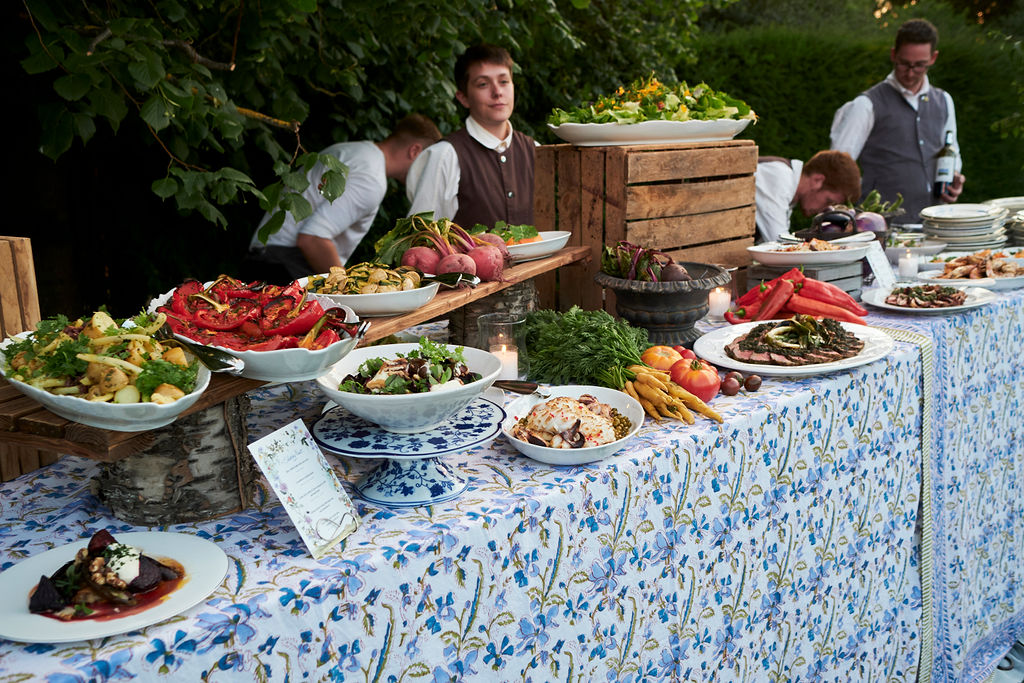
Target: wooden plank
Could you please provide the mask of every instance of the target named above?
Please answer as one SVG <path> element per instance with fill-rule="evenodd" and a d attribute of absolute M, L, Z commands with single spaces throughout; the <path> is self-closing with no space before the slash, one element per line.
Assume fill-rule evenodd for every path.
<path fill-rule="evenodd" d="M 104 450 L 89 444 L 63 439 L 56 439 L 18 432 L 11 432 L 3 435 L 4 442 L 0 447 L 12 444 L 47 450 L 64 454 L 76 455 L 102 462 L 113 462 L 145 450 L 152 442 L 154 438 L 145 433 L 137 433 L 131 438 Z"/>
<path fill-rule="evenodd" d="M 2 239 L 11 243 L 16 267 L 18 294 L 23 330 L 33 329 L 41 319 L 35 273 L 30 239 L 25 237 L 3 237 Z"/>
<path fill-rule="evenodd" d="M 722 148 L 710 148 L 697 153 L 691 150 L 682 149 L 639 152 L 629 155 L 626 179 L 628 184 L 697 178 L 706 178 L 742 175 L 751 175 L 756 171 L 757 161 L 757 147 L 753 145 Z"/>
<path fill-rule="evenodd" d="M 21 475 L 21 468 L 19 454 L 22 447 L 12 443 L 0 443 L 0 481 L 6 482 L 16 478 Z"/>
<path fill-rule="evenodd" d="M 0 238 L 0 338 L 5 338 L 23 330 L 18 295 L 16 268 L 13 249 L 9 241 Z"/>
<path fill-rule="evenodd" d="M 715 212 L 627 222 L 625 240 L 651 248 L 663 250 L 692 246 L 709 242 L 726 240 L 744 237 L 753 237 L 755 233 L 755 213 L 753 205 Z"/>
<path fill-rule="evenodd" d="M 613 148 L 610 152 L 611 157 L 606 165 L 607 175 L 605 185 L 605 232 L 602 242 L 612 247 L 620 241 L 627 239 L 626 217 L 628 200 L 626 189 L 627 166 L 631 155 L 635 152 L 620 148 Z M 616 309 L 616 297 L 613 290 L 603 288 L 601 306 L 606 311 L 615 315 Z M 600 251 L 593 267 L 593 274 L 600 271 Z"/>
<path fill-rule="evenodd" d="M 626 220 L 633 220 L 673 216 L 722 210 L 755 204 L 755 188 L 753 175 L 707 182 L 701 182 L 646 185 L 630 185 L 626 187 L 627 205 Z"/>
<path fill-rule="evenodd" d="M 608 166 L 616 163 L 617 159 L 614 148 L 582 148 L 580 152 L 580 176 L 579 181 L 581 201 L 581 213 L 580 232 L 582 243 L 590 249 L 590 263 L 592 267 L 575 270 L 571 275 L 572 279 L 567 281 L 567 294 L 571 295 L 572 301 L 566 300 L 566 308 L 570 305 L 578 305 L 586 310 L 596 310 L 602 307 L 601 289 L 593 281 L 593 276 L 600 267 L 601 251 L 606 238 L 605 209 L 607 205 L 606 188 L 606 177 Z"/>
<path fill-rule="evenodd" d="M 539 231 L 551 231 L 558 230 L 556 205 L 557 197 L 556 170 L 556 150 L 551 146 L 542 146 L 535 149 L 534 182 L 534 224 Z M 557 272 L 554 271 L 537 276 L 534 281 L 538 297 L 538 304 L 541 309 L 553 309 L 557 307 L 557 292 L 559 284 Z"/>
<path fill-rule="evenodd" d="M 674 259 L 682 262 L 687 261 L 701 263 L 710 263 L 729 268 L 750 266 L 751 261 L 747 247 L 754 244 L 754 238 L 744 238 L 718 243 L 705 245 L 667 252 Z"/>

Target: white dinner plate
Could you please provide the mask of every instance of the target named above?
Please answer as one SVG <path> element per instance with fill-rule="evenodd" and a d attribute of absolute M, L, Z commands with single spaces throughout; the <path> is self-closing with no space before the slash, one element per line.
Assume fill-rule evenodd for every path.
<path fill-rule="evenodd" d="M 703 335 L 694 342 L 693 351 L 699 357 L 715 365 L 744 372 L 773 376 L 792 377 L 802 377 L 829 373 L 853 368 L 870 363 L 888 355 L 894 346 L 894 339 L 881 330 L 864 325 L 842 322 L 842 326 L 866 343 L 861 352 L 855 356 L 837 361 L 793 367 L 737 361 L 726 354 L 725 346 L 760 324 L 780 321 L 756 321 L 719 328 Z"/>
<path fill-rule="evenodd" d="M 551 255 L 564 247 L 571 235 L 571 231 L 539 231 L 540 241 L 506 246 L 513 261 L 517 263 L 541 258 Z"/>
<path fill-rule="evenodd" d="M 1011 212 L 1014 212 L 1024 210 L 1024 196 L 1018 196 L 1014 197 L 997 198 L 983 201 L 982 203 L 988 205 L 992 205 L 1004 208 Z"/>
<path fill-rule="evenodd" d="M 96 639 L 140 629 L 177 615 L 197 605 L 221 585 L 229 566 L 228 557 L 216 544 L 197 536 L 167 532 L 129 532 L 113 534 L 118 542 L 133 546 L 157 560 L 164 558 L 173 560 L 184 566 L 185 578 L 177 589 L 144 611 L 106 620 L 82 620 L 63 622 L 53 618 L 29 613 L 29 593 L 38 583 L 41 575 L 51 575 L 67 562 L 72 560 L 79 549 L 88 546 L 89 537 L 29 557 L 0 574 L 0 584 L 5 588 L 0 594 L 0 637 L 17 642 L 34 643 L 60 643 Z"/>
<path fill-rule="evenodd" d="M 967 279 L 961 278 L 955 279 L 938 277 L 945 271 L 941 270 L 931 270 L 919 272 L 917 276 L 917 281 L 922 283 L 952 286 L 971 286 L 985 288 L 990 290 L 995 289 L 995 278 L 987 278 Z"/>
<path fill-rule="evenodd" d="M 995 219 L 1000 213 L 1008 211 L 1003 207 L 990 204 L 977 204 L 955 203 L 953 204 L 943 204 L 926 207 L 919 212 L 920 217 L 925 220 L 944 221 L 948 222 L 955 221 L 965 221 L 989 218 Z"/>
<path fill-rule="evenodd" d="M 820 251 L 779 251 L 787 245 L 776 242 L 767 242 L 761 244 L 747 247 L 747 250 L 755 260 L 765 265 L 784 266 L 835 264 L 851 263 L 857 261 L 866 256 L 870 248 L 870 244 L 855 244 L 843 246 L 836 250 Z"/>
<path fill-rule="evenodd" d="M 987 304 L 995 300 L 998 296 L 995 292 L 979 287 L 957 287 L 957 289 L 963 289 L 968 295 L 963 305 L 933 308 L 915 308 L 892 305 L 884 301 L 892 291 L 878 288 L 862 292 L 862 301 L 878 308 L 905 314 L 926 315 L 939 315 L 967 310 Z M 898 283 L 894 289 L 906 286 L 913 286 L 906 283 Z"/>
<path fill-rule="evenodd" d="M 642 144 L 663 144 L 683 142 L 700 142 L 732 139 L 749 125 L 750 119 L 719 119 L 715 120 L 699 120 L 675 121 L 657 120 L 626 124 L 614 123 L 567 123 L 556 126 L 549 124 L 553 132 L 560 138 L 578 146 L 596 146 Z"/>

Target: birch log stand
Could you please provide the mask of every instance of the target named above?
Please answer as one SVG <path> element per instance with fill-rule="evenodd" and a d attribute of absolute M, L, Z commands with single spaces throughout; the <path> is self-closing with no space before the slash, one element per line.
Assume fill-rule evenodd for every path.
<path fill-rule="evenodd" d="M 216 374 L 198 401 L 169 426 L 145 432 L 119 432 L 90 427 L 56 416 L 0 378 L 0 446 L 17 450 L 41 449 L 86 457 L 101 462 L 101 471 L 94 483 L 94 493 L 119 520 L 138 525 L 164 525 L 208 520 L 247 508 L 260 474 L 248 451 L 246 421 L 249 403 L 246 393 L 262 386 L 264 382 Z M 513 266 L 505 271 L 503 282 L 486 282 L 473 289 L 444 290 L 422 308 L 404 315 L 374 319 L 363 343 L 370 343 L 542 275 L 549 285 L 547 302 L 554 303 L 555 271 L 562 266 L 589 262 L 590 246 L 566 247 L 550 257 Z"/>

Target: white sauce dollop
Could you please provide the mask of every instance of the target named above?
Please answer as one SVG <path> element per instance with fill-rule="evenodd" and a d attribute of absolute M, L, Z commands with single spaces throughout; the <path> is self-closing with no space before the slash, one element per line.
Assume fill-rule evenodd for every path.
<path fill-rule="evenodd" d="M 452 379 L 444 383 L 432 385 L 429 392 L 448 391 L 464 386 L 460 380 L 456 379 Z"/>
<path fill-rule="evenodd" d="M 126 584 L 131 582 L 140 575 L 140 559 L 141 553 L 137 548 L 119 543 L 109 544 L 107 551 L 108 555 L 107 566 L 119 576 Z"/>

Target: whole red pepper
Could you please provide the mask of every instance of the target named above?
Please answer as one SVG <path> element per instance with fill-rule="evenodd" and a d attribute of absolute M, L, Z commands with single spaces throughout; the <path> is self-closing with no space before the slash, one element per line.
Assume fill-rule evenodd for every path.
<path fill-rule="evenodd" d="M 793 268 L 785 273 L 767 282 L 762 282 L 737 299 L 736 306 L 746 306 L 757 301 L 763 300 L 777 283 L 785 279 L 791 280 L 795 283 L 802 282 L 805 278 L 803 272 L 797 268 Z"/>
<path fill-rule="evenodd" d="M 806 277 L 797 291 L 802 296 L 844 308 L 858 316 L 865 316 L 869 313 L 849 294 L 834 284 Z"/>
<path fill-rule="evenodd" d="M 817 316 L 827 317 L 846 322 L 865 324 L 865 321 L 845 308 L 797 294 L 793 294 L 789 299 L 788 306 L 793 312 Z"/>
<path fill-rule="evenodd" d="M 794 282 L 791 280 L 784 279 L 775 283 L 767 296 L 763 301 L 754 319 L 759 321 L 773 318 L 781 309 L 791 297 L 794 291 Z"/>
<path fill-rule="evenodd" d="M 743 318 L 739 316 L 735 313 L 731 311 L 727 311 L 724 315 L 725 320 L 731 324 L 739 324 L 744 323 L 750 320 Z"/>

